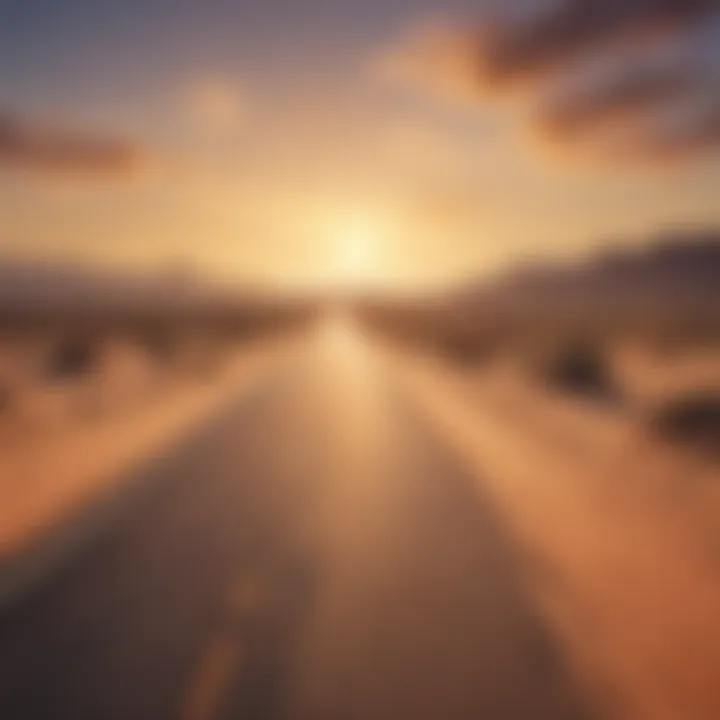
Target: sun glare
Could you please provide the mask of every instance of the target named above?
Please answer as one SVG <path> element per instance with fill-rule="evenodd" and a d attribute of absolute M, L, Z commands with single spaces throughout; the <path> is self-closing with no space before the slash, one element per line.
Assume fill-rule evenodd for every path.
<path fill-rule="evenodd" d="M 388 240 L 386 229 L 378 224 L 366 219 L 347 219 L 335 229 L 332 240 L 334 259 L 332 272 L 334 284 L 355 286 L 373 284 L 381 281 L 387 272 L 385 248 Z"/>

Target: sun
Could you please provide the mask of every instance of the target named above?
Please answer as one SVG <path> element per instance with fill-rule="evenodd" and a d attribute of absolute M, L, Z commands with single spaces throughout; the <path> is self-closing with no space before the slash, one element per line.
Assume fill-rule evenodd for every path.
<path fill-rule="evenodd" d="M 339 274 L 346 279 L 362 280 L 367 279 L 380 269 L 378 260 L 377 237 L 373 229 L 368 226 L 357 224 L 348 228 L 338 240 L 337 261 Z"/>
<path fill-rule="evenodd" d="M 332 252 L 333 258 L 332 267 L 333 283 L 340 285 L 348 285 L 353 287 L 376 284 L 382 281 L 387 272 L 387 252 L 388 231 L 380 222 L 365 218 L 348 217 L 334 228 L 332 240 Z"/>

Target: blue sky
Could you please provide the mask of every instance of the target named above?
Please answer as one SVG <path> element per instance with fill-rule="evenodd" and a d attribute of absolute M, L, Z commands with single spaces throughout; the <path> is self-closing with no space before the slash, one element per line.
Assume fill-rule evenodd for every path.
<path fill-rule="evenodd" d="M 318 72 L 326 64 L 336 65 L 355 61 L 361 51 L 393 33 L 407 18 L 436 12 L 435 4 L 408 0 L 350 2 L 341 0 L 280 1 L 186 0 L 3 0 L 0 4 L 0 64 L 3 68 L 0 90 L 5 101 L 36 105 L 131 98 L 154 92 L 175 75 L 201 67 L 241 70 L 244 74 L 288 80 L 296 73 Z M 469 13 L 475 2 L 459 1 L 443 3 L 443 13 Z"/>

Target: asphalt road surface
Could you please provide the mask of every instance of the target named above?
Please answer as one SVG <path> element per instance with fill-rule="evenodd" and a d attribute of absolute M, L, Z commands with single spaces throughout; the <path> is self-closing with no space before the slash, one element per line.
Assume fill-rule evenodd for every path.
<path fill-rule="evenodd" d="M 510 539 L 477 488 L 401 391 L 381 359 L 340 327 L 328 328 L 278 374 L 168 457 L 152 464 L 141 478 L 143 490 L 106 529 L 56 573 L 0 616 L 0 717 L 4 720 L 225 720 L 232 718 L 310 720 L 436 720 L 475 719 L 581 720 L 589 717 L 557 644 L 521 584 L 521 567 Z"/>

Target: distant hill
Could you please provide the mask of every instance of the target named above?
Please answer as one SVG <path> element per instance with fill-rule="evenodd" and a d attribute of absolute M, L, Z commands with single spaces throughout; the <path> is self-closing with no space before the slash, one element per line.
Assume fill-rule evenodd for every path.
<path fill-rule="evenodd" d="M 109 269 L 52 262 L 0 261 L 0 334 L 20 332 L 114 332 L 151 333 L 155 339 L 168 332 L 185 331 L 219 333 L 216 337 L 248 337 L 285 330 L 313 320 L 317 309 L 311 297 L 282 295 L 270 289 L 248 283 L 205 277 L 185 265 L 171 265 L 154 274 L 126 274 Z"/>
<path fill-rule="evenodd" d="M 584 309 L 658 309 L 678 307 L 707 309 L 711 304 L 720 311 L 720 231 L 667 234 L 637 249 L 613 250 L 593 257 L 582 263 L 569 266 L 546 265 L 529 267 L 506 275 L 493 283 L 472 285 L 454 295 L 452 302 L 456 307 L 464 305 L 560 312 Z"/>
<path fill-rule="evenodd" d="M 625 332 L 659 338 L 684 337 L 701 339 L 720 337 L 720 230 L 669 233 L 632 249 L 612 249 L 575 264 L 539 264 L 514 270 L 493 281 L 477 281 L 448 293 L 413 297 L 368 299 L 360 308 L 361 317 L 373 329 L 395 339 L 404 339 L 423 347 L 442 348 L 461 357 L 475 357 L 490 342 L 515 338 L 548 338 L 558 333 Z"/>
<path fill-rule="evenodd" d="M 234 284 L 215 282 L 195 273 L 192 268 L 171 266 L 167 270 L 155 273 L 141 274 L 122 273 L 88 266 L 37 261 L 0 261 L 0 311 L 21 310 L 41 311 L 47 309 L 127 309 L 166 310 L 220 305 L 249 304 L 263 301 L 264 295 L 259 291 L 254 291 L 238 283 Z"/>

